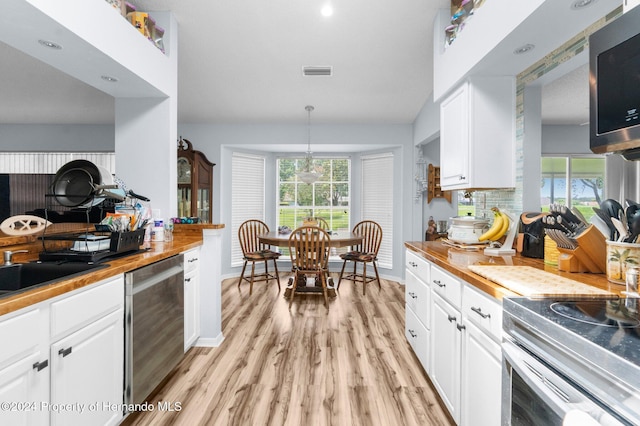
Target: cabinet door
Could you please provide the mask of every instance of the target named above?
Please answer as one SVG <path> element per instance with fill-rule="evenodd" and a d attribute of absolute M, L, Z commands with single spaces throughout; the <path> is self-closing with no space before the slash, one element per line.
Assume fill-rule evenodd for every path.
<path fill-rule="evenodd" d="M 469 162 L 469 94 L 468 83 L 462 85 L 441 103 L 440 110 L 441 115 L 440 134 L 441 153 L 440 158 L 440 182 L 442 188 L 454 186 L 464 186 L 468 180 Z"/>
<path fill-rule="evenodd" d="M 460 312 L 454 308 L 437 294 L 433 292 L 433 310 L 431 334 L 432 340 L 432 353 L 431 378 L 445 405 L 456 422 L 459 423 L 460 415 L 460 377 L 461 355 L 461 331 L 456 327 L 460 321 Z"/>
<path fill-rule="evenodd" d="M 461 421 L 463 425 L 478 425 L 478 419 L 482 419 L 482 425 L 500 425 L 501 415 L 501 378 L 502 370 L 500 346 L 473 324 L 465 321 L 465 327 L 463 349 L 462 382 Z"/>
<path fill-rule="evenodd" d="M 71 407 L 84 407 L 84 411 L 75 410 L 51 412 L 51 425 L 108 425 L 117 424 L 122 418 L 124 363 L 124 345 L 123 327 L 124 311 L 120 309 L 85 327 L 52 345 L 50 357 L 51 361 L 51 404 L 67 404 Z"/>
<path fill-rule="evenodd" d="M 200 320 L 199 281 L 199 270 L 197 269 L 185 274 L 184 280 L 184 338 L 185 336 L 184 348 L 185 352 L 193 345 L 199 336 L 200 332 L 199 328 Z"/>
<path fill-rule="evenodd" d="M 0 409 L 0 425 L 48 425 L 49 411 L 46 405 L 49 400 L 49 380 L 48 353 L 36 351 L 0 371 L 0 402 L 9 406 Z"/>

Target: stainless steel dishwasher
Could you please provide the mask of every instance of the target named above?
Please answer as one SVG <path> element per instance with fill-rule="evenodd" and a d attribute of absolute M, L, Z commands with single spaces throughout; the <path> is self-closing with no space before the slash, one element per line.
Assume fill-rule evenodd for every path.
<path fill-rule="evenodd" d="M 125 274 L 125 377 L 124 404 L 141 404 L 181 360 L 184 354 L 184 266 L 183 255 L 181 254 Z"/>

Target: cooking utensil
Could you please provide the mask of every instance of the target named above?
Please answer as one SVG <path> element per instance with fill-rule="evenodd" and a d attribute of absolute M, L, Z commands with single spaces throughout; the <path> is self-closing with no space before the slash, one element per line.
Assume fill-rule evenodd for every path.
<path fill-rule="evenodd" d="M 604 210 L 599 208 L 593 207 L 593 210 L 596 214 L 603 222 L 609 230 L 608 236 L 611 241 L 617 240 L 617 231 L 611 220 L 611 216 L 607 214 Z"/>
<path fill-rule="evenodd" d="M 626 240 L 629 236 L 628 232 L 625 226 L 622 221 L 616 218 L 611 218 L 611 219 L 619 234 L 617 241 L 622 242 Z"/>
<path fill-rule="evenodd" d="M 63 165 L 56 173 L 50 189 L 56 201 L 61 205 L 67 207 L 76 207 L 88 202 L 93 195 L 95 185 L 101 184 L 101 175 L 96 165 L 89 161 L 80 159 L 71 161 Z"/>

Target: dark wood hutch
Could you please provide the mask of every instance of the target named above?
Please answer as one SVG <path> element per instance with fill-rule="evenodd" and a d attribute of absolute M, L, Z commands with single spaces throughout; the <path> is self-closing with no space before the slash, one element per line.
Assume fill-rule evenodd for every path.
<path fill-rule="evenodd" d="M 181 137 L 178 141 L 177 162 L 178 200 L 178 217 L 198 217 L 201 223 L 212 223 L 212 200 L 213 178 L 213 169 L 214 163 L 210 162 L 202 152 L 194 150 L 191 142 Z"/>

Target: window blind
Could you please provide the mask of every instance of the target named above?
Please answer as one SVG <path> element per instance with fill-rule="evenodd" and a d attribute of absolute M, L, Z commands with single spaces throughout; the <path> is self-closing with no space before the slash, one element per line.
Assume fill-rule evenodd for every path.
<path fill-rule="evenodd" d="M 362 164 L 362 220 L 372 220 L 376 222 L 382 227 L 383 239 L 378 255 L 378 265 L 387 269 L 393 267 L 393 185 L 393 153 L 385 153 L 384 154 L 365 156 L 361 158 Z"/>
<path fill-rule="evenodd" d="M 234 152 L 232 158 L 232 202 L 231 237 L 232 241 L 231 248 L 231 266 L 241 266 L 243 262 L 243 257 L 237 236 L 240 225 L 245 221 L 249 219 L 256 219 L 265 220 L 265 157 Z"/>

